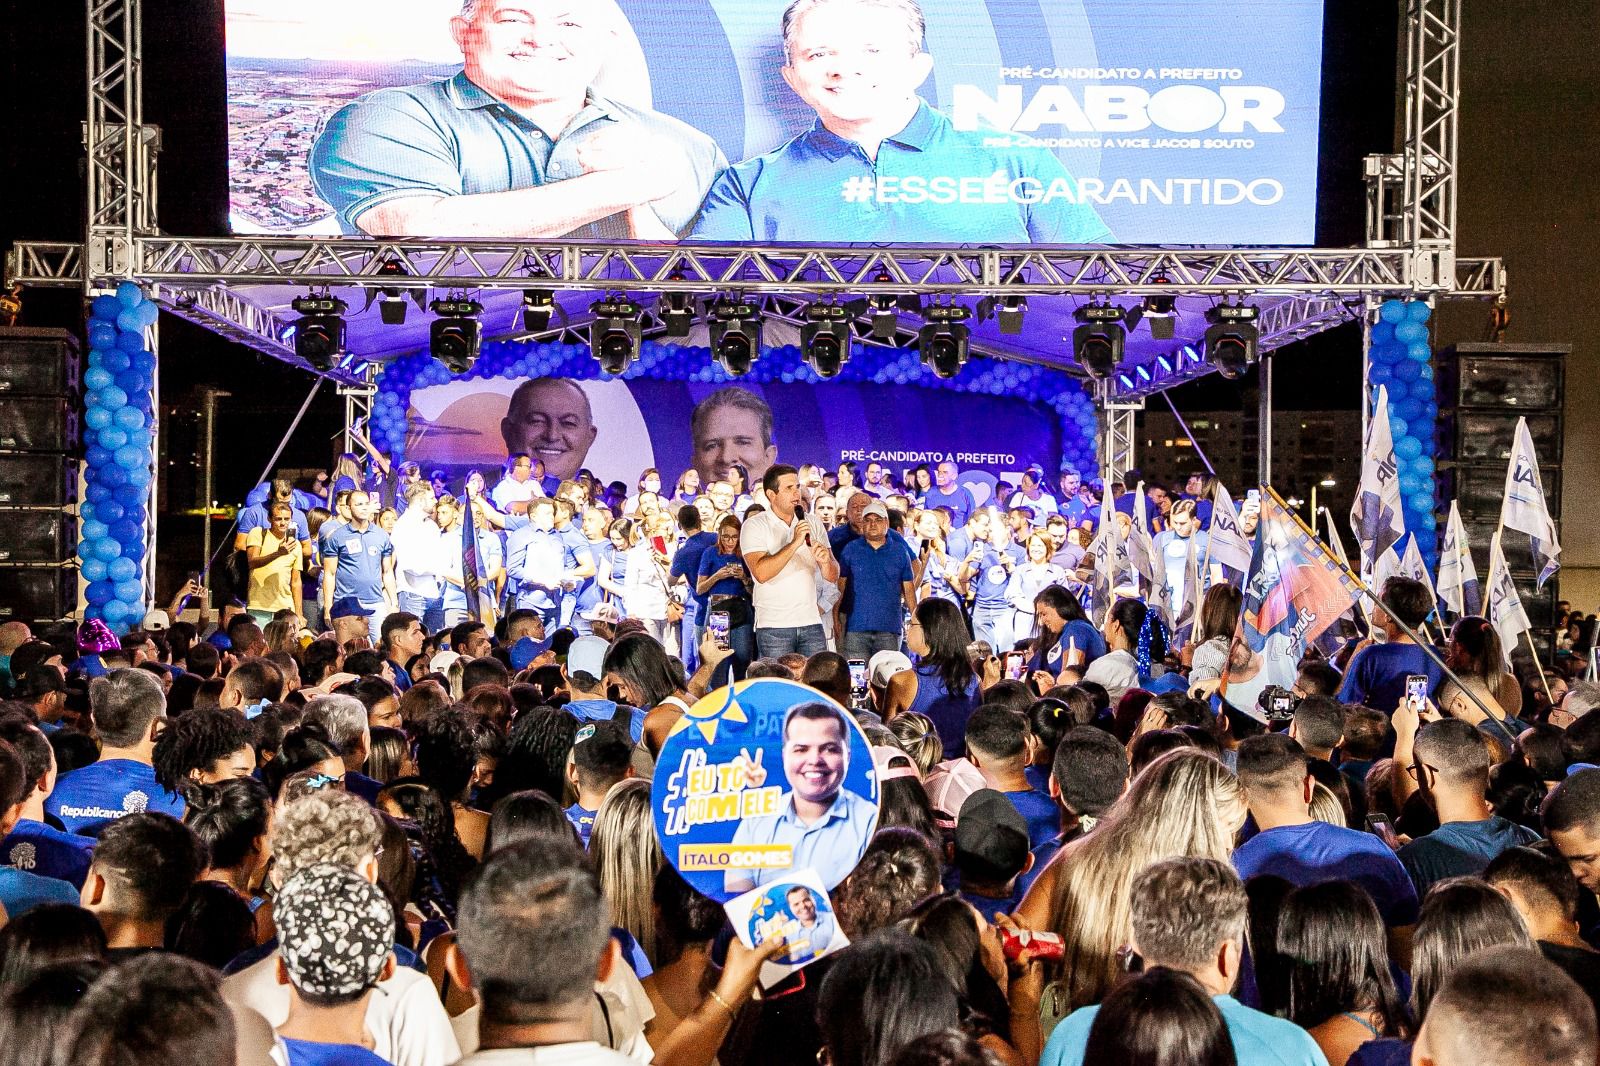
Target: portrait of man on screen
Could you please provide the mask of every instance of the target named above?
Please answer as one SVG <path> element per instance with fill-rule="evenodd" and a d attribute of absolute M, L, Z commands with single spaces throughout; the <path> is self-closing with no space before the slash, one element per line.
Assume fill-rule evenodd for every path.
<path fill-rule="evenodd" d="M 451 78 L 372 91 L 341 108 L 328 121 L 311 148 L 310 169 L 315 192 L 334 209 L 343 232 L 351 235 L 524 238 L 672 239 L 689 231 L 709 187 L 727 161 L 713 140 L 677 118 L 601 96 L 593 87 L 606 59 L 614 51 L 622 15 L 610 0 L 464 0 L 449 29 L 462 54 L 463 70 Z"/>
<path fill-rule="evenodd" d="M 935 64 L 924 46 L 926 22 L 918 0 L 793 0 L 782 15 L 783 80 L 818 116 L 809 129 L 770 152 L 727 168 L 713 185 L 691 237 L 718 241 L 1088 244 L 1109 242 L 1113 236 L 1093 208 L 1047 191 L 1068 189 L 1073 182 L 1058 159 L 1044 148 L 1012 146 L 994 130 L 960 130 L 917 94 Z"/>

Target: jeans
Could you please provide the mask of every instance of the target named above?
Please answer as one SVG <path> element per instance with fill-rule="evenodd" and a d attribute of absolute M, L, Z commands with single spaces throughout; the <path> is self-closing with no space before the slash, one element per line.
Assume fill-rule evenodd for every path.
<path fill-rule="evenodd" d="M 844 633 L 840 651 L 848 659 L 870 659 L 873 654 L 879 651 L 899 651 L 901 644 L 901 637 L 899 633 L 884 631 L 852 631 Z"/>
<path fill-rule="evenodd" d="M 828 649 L 823 628 L 819 623 L 801 627 L 758 627 L 755 631 L 756 650 L 761 658 L 777 658 L 789 653 L 797 653 L 810 656 Z"/>
<path fill-rule="evenodd" d="M 321 605 L 320 601 L 315 599 L 302 599 L 302 614 L 306 621 L 308 629 L 313 633 L 321 633 L 325 627 Z"/>
<path fill-rule="evenodd" d="M 430 634 L 437 633 L 445 627 L 445 615 L 442 595 L 431 600 L 415 594 L 406 592 L 399 592 L 397 596 L 399 611 L 414 614 L 420 619 L 424 629 Z"/>
<path fill-rule="evenodd" d="M 1006 607 L 974 607 L 972 614 L 972 620 L 974 639 L 988 642 L 996 654 L 1001 654 L 1011 648 L 1013 642 L 1012 631 L 1012 608 Z"/>
<path fill-rule="evenodd" d="M 684 617 L 679 624 L 680 628 L 681 658 L 687 671 L 692 674 L 699 666 L 698 647 L 704 633 L 704 627 L 693 620 L 687 608 Z"/>

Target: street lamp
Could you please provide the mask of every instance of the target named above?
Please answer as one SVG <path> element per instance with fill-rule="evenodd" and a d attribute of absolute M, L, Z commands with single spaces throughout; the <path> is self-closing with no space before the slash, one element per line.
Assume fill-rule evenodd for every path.
<path fill-rule="evenodd" d="M 1312 486 L 1310 495 L 1311 501 L 1311 528 L 1314 536 L 1318 534 L 1318 520 L 1319 512 L 1317 500 L 1319 487 L 1324 489 L 1333 488 L 1337 483 L 1333 477 L 1325 477 Z"/>

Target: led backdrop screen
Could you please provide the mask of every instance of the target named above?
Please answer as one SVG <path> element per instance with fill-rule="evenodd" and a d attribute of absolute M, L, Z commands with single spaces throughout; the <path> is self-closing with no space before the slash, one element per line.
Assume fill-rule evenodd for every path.
<path fill-rule="evenodd" d="M 1323 9 L 1321 0 L 466 0 L 226 0 L 232 227 L 240 233 L 788 243 L 1091 244 L 1310 244 L 1314 238 Z"/>

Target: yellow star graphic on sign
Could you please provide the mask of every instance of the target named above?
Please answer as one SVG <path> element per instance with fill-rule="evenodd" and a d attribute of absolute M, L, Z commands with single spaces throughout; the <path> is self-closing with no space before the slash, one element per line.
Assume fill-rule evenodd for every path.
<path fill-rule="evenodd" d="M 708 744 L 716 744 L 718 725 L 722 721 L 749 723 L 748 715 L 735 698 L 736 685 L 724 689 L 725 695 L 713 692 L 692 706 L 672 730 L 675 734 L 680 728 L 697 727 Z"/>

